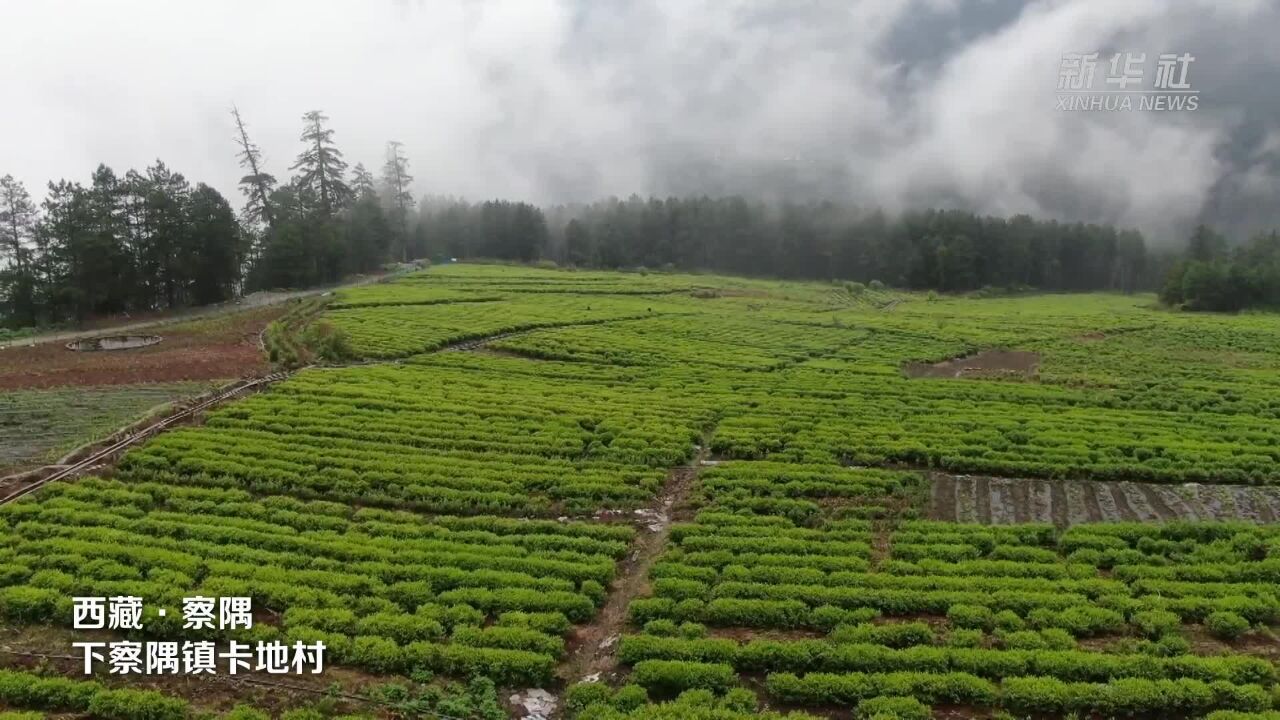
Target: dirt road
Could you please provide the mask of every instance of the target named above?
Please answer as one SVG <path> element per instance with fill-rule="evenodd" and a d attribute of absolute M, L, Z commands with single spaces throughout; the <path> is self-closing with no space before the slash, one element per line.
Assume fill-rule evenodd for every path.
<path fill-rule="evenodd" d="M 155 317 L 133 320 L 123 316 L 112 320 L 99 320 L 99 324 L 91 328 L 54 332 L 23 338 L 6 343 L 0 343 L 0 350 L 10 347 L 26 347 L 53 342 L 64 343 L 83 338 L 109 334 L 124 334 L 174 323 L 203 319 L 286 302 L 293 299 L 320 295 L 341 288 L 368 284 L 385 279 L 388 275 L 370 275 L 340 284 L 295 291 L 259 291 L 228 302 L 159 313 Z"/>

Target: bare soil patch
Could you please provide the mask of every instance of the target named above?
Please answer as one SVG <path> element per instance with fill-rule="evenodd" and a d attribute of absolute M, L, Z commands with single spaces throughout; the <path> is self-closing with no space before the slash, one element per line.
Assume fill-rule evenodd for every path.
<path fill-rule="evenodd" d="M 1111 495 L 1116 508 L 1120 515 L 1120 519 L 1127 522 L 1135 522 L 1140 521 L 1136 513 L 1129 504 L 1128 499 L 1121 487 L 1113 484 L 1110 488 Z"/>
<path fill-rule="evenodd" d="M 1080 486 L 1083 491 L 1083 496 L 1085 511 L 1090 521 L 1101 521 L 1105 519 L 1112 519 L 1104 517 L 1096 492 L 1099 490 L 1106 490 L 1104 486 L 1092 484 Z M 1115 520 L 1121 519 L 1116 516 Z"/>
<path fill-rule="evenodd" d="M 1015 523 L 1026 523 L 1031 522 L 1032 514 L 1031 510 L 1033 502 L 1030 491 L 1031 489 L 1028 483 L 1015 481 L 1011 483 L 1010 488 L 1012 492 L 1013 514 L 1013 519 Z"/>
<path fill-rule="evenodd" d="M 167 326 L 163 342 L 149 346 L 110 352 L 73 352 L 57 342 L 0 349 L 0 390 L 70 386 L 89 386 L 211 380 L 261 375 L 269 371 L 269 366 L 258 345 L 258 334 L 272 321 L 285 312 L 284 306 L 272 306 Z"/>
<path fill-rule="evenodd" d="M 989 524 L 992 522 L 991 500 L 991 486 L 990 479 L 986 477 L 977 477 L 975 480 L 975 492 L 976 510 L 978 522 Z"/>
<path fill-rule="evenodd" d="M 1040 361 L 1039 353 L 1027 351 L 995 350 L 985 350 L 975 354 L 935 363 L 911 362 L 903 363 L 903 372 L 910 378 L 964 378 L 971 379 L 994 378 L 1017 378 L 1030 379 L 1036 376 Z"/>
<path fill-rule="evenodd" d="M 1019 479 L 961 475 L 932 471 L 927 476 L 931 484 L 928 508 L 929 519 L 951 522 L 994 524 L 1038 522 L 1064 527 L 1083 522 L 1151 522 L 1188 520 L 1272 522 L 1276 515 L 1270 508 L 1280 502 L 1280 487 L 1233 485 L 1170 485 L 1121 481 Z"/>
<path fill-rule="evenodd" d="M 22 347 L 45 343 L 59 343 L 100 334 L 131 334 L 138 330 L 219 317 L 285 303 L 291 300 L 325 295 L 344 287 L 356 287 L 395 278 L 397 274 L 356 275 L 342 283 L 301 290 L 260 290 L 233 300 L 212 305 L 109 315 L 90 318 L 80 323 L 77 329 L 54 331 L 20 339 L 8 344 L 0 342 L 0 351 L 9 347 Z"/>

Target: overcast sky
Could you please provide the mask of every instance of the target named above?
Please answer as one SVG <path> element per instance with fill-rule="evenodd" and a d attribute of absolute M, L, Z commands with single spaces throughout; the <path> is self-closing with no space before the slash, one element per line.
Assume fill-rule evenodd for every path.
<path fill-rule="evenodd" d="M 1274 0 L 1064 0 L 1022 3 L 1005 0 L 275 0 L 118 0 L 104 1 L 0 0 L 0 172 L 16 175 L 39 197 L 50 179 L 85 180 L 100 161 L 122 172 L 160 158 L 192 180 L 210 182 L 239 206 L 230 107 L 237 103 L 276 177 L 288 178 L 303 111 L 323 108 L 349 161 L 379 167 L 387 139 L 402 140 L 411 160 L 416 192 L 561 202 L 637 193 L 741 192 L 767 198 L 830 198 L 895 209 L 935 205 L 1137 225 L 1160 241 L 1201 217 L 1244 229 L 1278 221 L 1280 120 L 1276 70 L 1280 69 L 1280 10 Z M 1197 112 L 1063 112 L 1054 106 L 1062 54 L 1100 51 L 1098 88 L 1112 52 L 1147 53 L 1147 83 L 1159 53 L 1192 53 L 1189 80 L 1200 93 Z"/>

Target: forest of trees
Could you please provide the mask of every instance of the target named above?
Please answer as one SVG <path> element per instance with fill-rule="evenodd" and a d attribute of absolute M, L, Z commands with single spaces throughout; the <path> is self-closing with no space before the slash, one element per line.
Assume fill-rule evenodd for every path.
<path fill-rule="evenodd" d="M 376 271 L 391 257 L 407 257 L 412 198 L 407 159 L 399 143 L 390 143 L 380 182 L 359 163 L 350 172 L 323 112 L 307 112 L 300 138 L 303 148 L 290 168 L 296 174 L 286 183 L 275 182 L 238 112 L 233 110 L 245 202 L 238 215 L 218 191 L 200 182 L 195 185 L 160 161 L 148 168 L 119 175 L 107 166 L 98 166 L 87 185 L 65 180 L 49 183 L 44 200 L 37 206 L 26 188 L 10 176 L 0 177 L 0 324 L 11 327 L 57 324 L 91 317 L 215 303 L 258 289 L 307 287 L 336 281 L 348 275 Z"/>
<path fill-rule="evenodd" d="M 567 266 L 701 270 L 772 277 L 879 282 L 903 288 L 960 292 L 989 287 L 1062 291 L 1159 289 L 1168 304 L 1195 310 L 1233 310 L 1254 306 L 1280 307 L 1280 239 L 1273 231 L 1232 250 L 1224 238 L 1206 227 L 1197 228 L 1186 254 L 1150 251 L 1140 233 L 1111 226 L 1036 220 L 1024 214 L 1004 219 L 955 210 L 923 210 L 894 215 L 829 202 L 768 204 L 740 197 L 630 198 L 542 209 L 524 202 L 492 201 L 475 204 L 451 198 L 427 197 L 416 203 L 404 146 L 392 140 L 377 177 L 361 163 L 349 168 L 322 111 L 306 112 L 289 181 L 277 182 L 237 109 L 232 109 L 243 205 L 238 214 L 218 191 L 200 182 L 195 185 L 163 163 L 121 175 L 100 165 L 86 185 L 65 180 L 50 183 L 39 206 L 12 176 L 0 177 L 0 324 L 11 327 L 54 324 L 97 316 L 219 302 L 257 289 L 309 287 L 417 258 L 548 260 Z"/>
<path fill-rule="evenodd" d="M 1190 240 L 1185 257 L 1169 272 L 1161 292 L 1161 300 L 1168 304 L 1192 310 L 1215 311 L 1236 311 L 1247 308 L 1280 308 L 1280 235 L 1275 231 L 1255 235 L 1245 243 L 1231 249 L 1225 237 L 1203 225 L 1196 229 Z"/>
<path fill-rule="evenodd" d="M 246 244 L 234 211 L 220 193 L 201 182 L 193 188 L 185 178 L 158 161 L 143 172 L 131 170 L 122 176 L 100 165 L 87 186 L 65 180 L 50 184 L 44 202 L 37 208 L 26 189 L 9 175 L 0 179 L 0 256 L 7 263 L 0 274 L 0 298 L 6 323 L 11 326 L 35 325 L 110 313 L 215 302 L 229 297 L 237 285 Z"/>
<path fill-rule="evenodd" d="M 644 199 L 634 197 L 582 206 L 550 208 L 544 212 L 523 204 L 487 203 L 478 205 L 429 198 L 422 204 L 416 237 L 425 252 L 460 257 L 494 257 L 525 260 L 540 257 L 575 266 L 668 268 L 809 279 L 876 280 L 898 287 L 964 291 L 990 286 L 1070 290 L 1112 289 L 1126 291 L 1155 288 L 1164 270 L 1163 259 L 1149 255 L 1141 234 L 1106 226 L 1037 221 L 1025 215 L 1008 219 L 985 217 L 962 211 L 921 211 L 891 217 L 880 211 L 863 212 L 831 203 L 768 205 L 739 197 Z"/>

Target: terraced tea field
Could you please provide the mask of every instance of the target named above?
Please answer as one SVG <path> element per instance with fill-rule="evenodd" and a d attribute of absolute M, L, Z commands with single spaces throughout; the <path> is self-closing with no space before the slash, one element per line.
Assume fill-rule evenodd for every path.
<path fill-rule="evenodd" d="M 1280 325 L 1272 315 L 1196 316 L 1156 311 L 1149 296 L 1081 295 L 937 299 L 879 289 L 692 275 L 587 272 L 456 264 L 337 293 L 313 321 L 336 329 L 345 342 L 345 362 L 303 369 L 269 390 L 211 411 L 203 424 L 162 433 L 93 477 L 52 484 L 0 511 L 0 718 L 6 711 L 113 718 L 401 717 L 736 718 L 791 712 L 795 718 L 1066 717 L 1274 718 L 1280 710 L 1280 491 Z M 87 682 L 70 647 L 71 596 L 146 597 L 143 639 L 187 639 L 175 617 L 183 596 L 252 596 L 255 626 L 206 634 L 217 641 L 324 642 L 329 666 L 322 676 L 220 678 L 98 675 Z"/>

